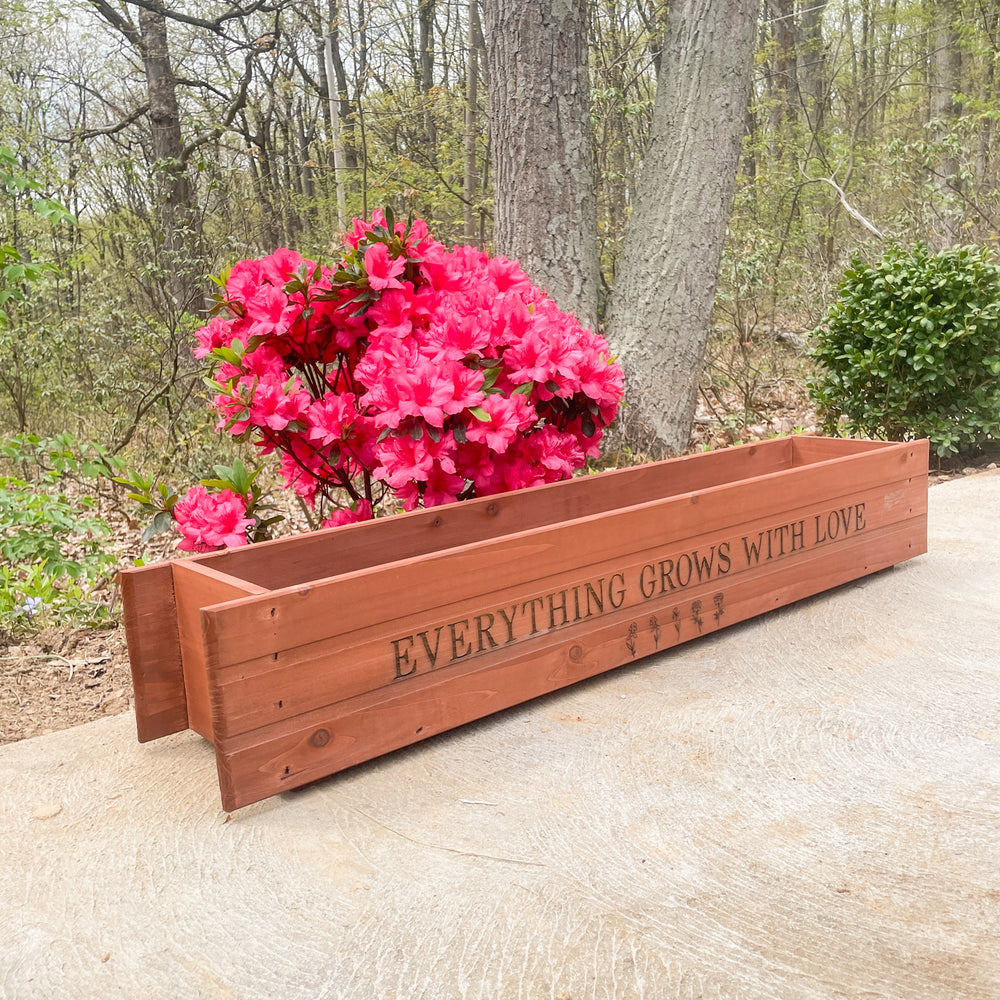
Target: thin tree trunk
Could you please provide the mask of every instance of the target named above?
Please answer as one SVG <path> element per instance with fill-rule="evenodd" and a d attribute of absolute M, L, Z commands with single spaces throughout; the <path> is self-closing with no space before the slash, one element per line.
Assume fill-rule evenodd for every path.
<path fill-rule="evenodd" d="M 171 304 L 178 312 L 199 309 L 203 302 L 191 269 L 192 258 L 197 261 L 200 241 L 192 182 L 181 159 L 183 146 L 176 90 L 177 82 L 171 63 L 168 46 L 166 19 L 163 14 L 139 8 L 138 21 L 142 44 L 141 48 L 148 93 L 153 159 L 160 186 L 159 213 L 164 238 L 166 285 Z"/>
<path fill-rule="evenodd" d="M 744 131 L 756 27 L 757 3 L 751 0 L 678 0 L 670 9 L 650 141 L 615 286 L 608 321 L 609 339 L 625 370 L 628 407 L 618 436 L 626 443 L 654 457 L 682 451 L 688 446 L 708 337 L 718 273 Z"/>
<path fill-rule="evenodd" d="M 478 190 L 477 145 L 478 113 L 479 48 L 477 43 L 481 32 L 479 27 L 478 0 L 470 0 L 468 7 L 468 40 L 464 150 L 464 183 L 463 187 L 464 209 L 463 237 L 472 244 L 477 239 L 477 224 L 475 206 Z"/>
<path fill-rule="evenodd" d="M 483 7 L 491 94 L 490 103 L 496 206 L 494 243 L 498 252 L 519 260 L 528 275 L 545 289 L 562 308 L 574 312 L 584 325 L 596 324 L 599 265 L 597 242 L 585 5 L 573 0 L 485 0 Z"/>
<path fill-rule="evenodd" d="M 794 0 L 770 0 L 768 6 L 773 16 L 774 55 L 773 59 L 772 88 L 771 129 L 779 148 L 779 155 L 792 139 L 790 132 L 798 118 L 799 101 L 796 58 L 798 37 Z"/>
<path fill-rule="evenodd" d="M 938 141 L 947 142 L 951 133 L 950 122 L 962 112 L 956 96 L 961 88 L 962 72 L 962 58 L 958 32 L 959 16 L 957 0 L 937 0 L 934 6 L 935 24 L 932 36 L 935 46 L 932 63 L 931 117 L 940 123 L 937 133 Z M 961 183 L 958 177 L 959 166 L 956 156 L 945 148 L 941 153 L 933 169 L 934 181 L 942 195 L 943 206 L 938 215 L 938 225 L 931 235 L 931 242 L 939 247 L 952 245 L 959 241 L 961 234 L 960 212 L 951 210 L 950 204 Z"/>
<path fill-rule="evenodd" d="M 431 93 L 434 82 L 434 28 L 435 0 L 418 0 L 420 87 L 422 101 L 425 136 L 428 158 L 431 164 L 436 163 L 437 139 L 437 131 L 431 104 Z"/>
<path fill-rule="evenodd" d="M 339 104 L 331 90 L 329 96 L 329 112 L 333 161 L 333 169 L 336 197 L 337 221 L 338 229 L 344 229 L 346 222 L 346 205 L 344 163 L 344 153 L 341 138 Z M 324 56 L 328 80 L 332 79 L 334 66 L 332 37 L 328 34 L 325 39 Z"/>
<path fill-rule="evenodd" d="M 823 8 L 815 3 L 806 0 L 806 9 L 800 14 L 800 35 L 798 81 L 810 129 L 814 138 L 822 135 L 825 127 L 829 88 L 826 49 L 823 34 Z"/>

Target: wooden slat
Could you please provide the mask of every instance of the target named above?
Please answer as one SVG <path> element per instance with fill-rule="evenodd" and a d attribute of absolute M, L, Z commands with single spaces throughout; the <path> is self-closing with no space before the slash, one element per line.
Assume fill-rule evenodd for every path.
<path fill-rule="evenodd" d="M 809 435 L 800 435 L 793 438 L 793 463 L 797 466 L 898 447 L 899 442 L 877 442 L 849 439 L 820 437 Z M 912 444 L 920 447 L 922 442 L 906 442 L 904 446 Z"/>
<path fill-rule="evenodd" d="M 622 607 L 640 610 L 648 603 L 637 583 L 641 569 L 667 559 L 673 562 L 694 550 L 712 558 L 718 586 L 731 587 L 750 567 L 741 541 L 745 536 L 752 541 L 775 526 L 775 514 L 688 538 L 648 537 L 641 552 L 625 553 L 601 564 L 586 562 L 591 547 L 584 542 L 574 567 L 563 575 L 546 574 L 544 566 L 526 573 L 526 580 L 426 612 L 408 613 L 406 595 L 400 595 L 378 623 L 345 636 L 336 634 L 336 623 L 331 620 L 329 637 L 306 645 L 296 642 L 286 649 L 225 666 L 218 666 L 220 654 L 210 638 L 207 659 L 215 737 L 225 738 L 387 685 L 411 683 L 411 677 L 399 678 L 392 640 L 425 632 L 441 663 L 448 662 L 449 623 L 469 622 L 461 631 L 471 650 L 465 660 L 489 654 L 495 641 L 501 647 L 497 655 L 509 655 L 512 648 L 497 610 L 541 599 L 541 625 L 575 635 L 596 626 L 597 605 L 588 608 L 587 583 L 620 575 L 627 583 Z M 850 495 L 850 504 L 864 504 L 866 535 L 902 520 L 926 514 L 926 488 L 914 482 L 892 490 L 881 487 Z M 782 523 L 807 522 L 800 549 L 779 553 L 777 536 L 772 562 L 800 558 L 817 530 L 812 517 L 837 506 L 837 500 L 822 499 L 804 507 L 782 511 Z M 418 637 L 403 645 L 402 673 L 427 669 L 430 657 Z M 545 624 L 545 595 L 555 595 L 566 591 L 567 613 L 552 613 Z M 477 619 L 481 628 L 487 621 L 491 631 L 477 634 Z M 715 557 L 714 551 L 725 552 L 728 565 Z M 601 521 L 591 524 L 591 531 L 603 532 Z M 225 612 L 208 609 L 207 620 Z M 677 588 L 678 600 L 691 587 Z M 655 580 L 655 571 L 647 573 L 647 584 Z"/>
<path fill-rule="evenodd" d="M 138 739 L 145 742 L 187 729 L 187 710 L 172 577 L 169 562 L 124 570 L 119 576 L 127 644 L 131 668 Z"/>
<path fill-rule="evenodd" d="M 164 564 L 172 576 L 175 599 L 175 636 L 179 644 L 182 667 L 188 727 L 211 741 L 213 736 L 206 664 L 201 618 L 203 606 L 237 598 L 263 594 L 262 588 L 227 576 L 212 568 L 197 564 L 194 560 L 184 559 Z"/>
<path fill-rule="evenodd" d="M 589 476 L 549 485 L 395 516 L 374 522 L 366 522 L 197 557 L 193 561 L 275 590 L 466 544 L 478 543 L 511 533 L 606 512 L 668 496 L 705 489 L 790 468 L 792 463 L 792 439 L 784 438 Z"/>
<path fill-rule="evenodd" d="M 545 636 L 515 656 L 475 671 L 450 669 L 420 686 L 382 690 L 257 731 L 217 743 L 216 752 L 223 808 L 231 810 L 330 774 L 633 660 L 627 641 L 635 624 L 634 653 L 637 657 L 754 616 L 900 562 L 926 549 L 926 515 L 919 515 L 873 533 L 864 533 L 843 544 L 814 549 L 806 558 L 763 568 L 720 590 L 717 582 L 692 592 L 685 602 L 679 637 L 671 634 L 673 599 L 648 604 L 640 618 L 631 608 L 608 618 L 584 641 L 562 641 Z M 657 647 L 648 620 L 652 614 L 663 617 Z M 701 628 L 694 626 L 693 601 L 702 602 Z M 718 620 L 712 615 L 716 592 L 725 596 Z"/>
<path fill-rule="evenodd" d="M 776 524 L 781 522 L 781 511 L 802 507 L 825 497 L 846 497 L 887 483 L 926 479 L 926 445 L 921 465 L 921 449 L 916 445 L 893 445 L 872 452 L 746 480 L 731 485 L 642 504 L 412 558 L 212 608 L 210 630 L 205 639 L 214 647 L 214 668 L 322 639 L 334 632 L 350 632 L 376 624 L 403 599 L 414 614 L 479 595 L 525 578 L 525 566 L 537 568 L 537 577 L 571 571 L 585 557 L 594 565 L 645 550 L 648 538 L 685 537 L 774 514 Z"/>

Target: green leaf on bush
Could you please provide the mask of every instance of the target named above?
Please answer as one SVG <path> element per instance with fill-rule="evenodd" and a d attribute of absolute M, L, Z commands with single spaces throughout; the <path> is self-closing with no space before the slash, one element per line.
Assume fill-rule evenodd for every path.
<path fill-rule="evenodd" d="M 153 537 L 170 529 L 172 525 L 173 521 L 172 515 L 166 511 L 159 511 L 154 517 L 150 524 L 143 531 L 141 537 L 142 544 L 146 544 Z"/>
<path fill-rule="evenodd" d="M 929 438 L 939 456 L 970 450 L 995 437 L 1000 426 L 1000 386 L 991 362 L 1000 353 L 1000 268 L 987 248 L 961 246 L 934 253 L 919 242 L 906 250 L 894 245 L 874 265 L 855 258 L 840 284 L 838 298 L 815 333 L 813 356 L 820 368 L 808 386 L 824 417 L 825 429 L 891 439 Z"/>

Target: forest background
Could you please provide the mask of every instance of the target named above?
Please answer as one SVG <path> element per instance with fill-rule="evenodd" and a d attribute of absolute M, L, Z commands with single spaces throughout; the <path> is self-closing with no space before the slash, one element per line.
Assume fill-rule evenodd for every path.
<path fill-rule="evenodd" d="M 183 487 L 233 458 L 232 445 L 213 434 L 201 366 L 191 357 L 192 333 L 203 323 L 212 288 L 207 276 L 238 260 L 288 246 L 313 259 L 328 260 L 349 221 L 384 205 L 425 219 L 438 240 L 492 246 L 495 195 L 491 167 L 488 60 L 478 0 L 250 0 L 243 4 L 147 0 L 0 1 L 0 244 L 5 248 L 0 286 L 0 512 L 4 517 L 0 629 L 15 637 L 48 622 L 114 621 L 113 567 L 122 560 L 157 557 L 164 550 L 136 543 L 137 523 L 108 477 L 132 465 Z M 805 390 L 809 333 L 821 318 L 853 253 L 874 261 L 890 241 L 995 246 L 1000 238 L 1000 3 L 971 0 L 768 0 L 760 6 L 750 103 L 718 285 L 692 447 L 812 426 Z M 651 124 L 668 5 L 651 0 L 591 0 L 586 6 L 602 311 L 614 284 Z M 105 524 L 133 542 L 107 543 Z"/>
<path fill-rule="evenodd" d="M 189 346 L 211 294 L 207 276 L 236 260 L 286 246 L 325 260 L 351 218 L 386 204 L 423 217 L 441 241 L 491 244 L 493 210 L 485 46 L 476 3 L 424 0 L 169 5 L 80 0 L 57 4 L 1 3 L 0 144 L 16 153 L 14 174 L 37 183 L 39 191 L 11 188 L 0 202 L 2 240 L 40 268 L 27 301 L 9 309 L 0 339 L 0 426 L 5 432 L 70 433 L 120 454 L 136 446 L 167 468 L 200 468 L 214 446 Z M 735 389 L 739 404 L 729 422 L 754 422 L 758 392 L 775 376 L 775 339 L 793 343 L 821 317 L 851 252 L 880 253 L 885 238 L 994 245 L 1000 228 L 997 154 L 1000 5 L 961 0 L 801 2 L 782 0 L 761 6 L 752 95 L 715 309 L 716 341 L 703 388 Z M 666 8 L 646 0 L 597 0 L 587 5 L 602 288 L 612 288 L 649 130 Z M 70 210 L 78 225 L 31 209 L 40 193 Z"/>

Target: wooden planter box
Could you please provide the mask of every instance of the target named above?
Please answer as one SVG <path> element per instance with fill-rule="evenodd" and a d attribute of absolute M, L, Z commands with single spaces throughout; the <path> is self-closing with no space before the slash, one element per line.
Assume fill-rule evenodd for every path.
<path fill-rule="evenodd" d="M 121 582 L 140 742 L 190 728 L 214 743 L 223 807 L 232 810 L 621 665 L 911 558 L 926 551 L 928 443 L 877 443 L 799 436 L 706 453 L 251 546 L 125 570 Z"/>

